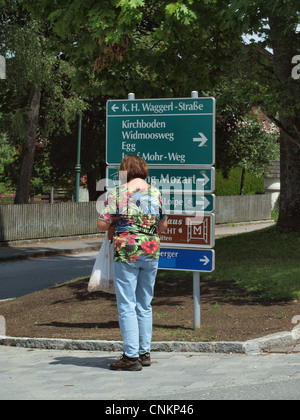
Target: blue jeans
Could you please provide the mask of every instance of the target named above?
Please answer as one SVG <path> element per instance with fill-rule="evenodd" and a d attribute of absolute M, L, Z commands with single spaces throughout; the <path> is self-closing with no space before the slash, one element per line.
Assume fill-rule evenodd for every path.
<path fill-rule="evenodd" d="M 125 355 L 132 358 L 137 357 L 141 354 L 150 353 L 151 340 L 152 336 L 152 308 L 151 304 L 153 297 L 156 277 L 158 266 L 158 261 L 139 261 L 135 262 L 114 262 L 114 273 L 115 287 L 119 317 L 119 324 L 123 340 Z"/>

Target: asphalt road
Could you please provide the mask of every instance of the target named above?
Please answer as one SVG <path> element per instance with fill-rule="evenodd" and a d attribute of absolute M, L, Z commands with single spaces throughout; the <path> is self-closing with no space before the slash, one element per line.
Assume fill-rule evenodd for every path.
<path fill-rule="evenodd" d="M 76 278 L 90 275 L 96 258 L 97 252 L 87 252 L 89 253 L 74 254 L 62 256 L 56 256 L 33 259 L 29 259 L 11 262 L 4 262 L 0 264 L 0 300 L 2 300 L 19 297 L 30 293 L 48 288 L 57 284 L 61 284 L 65 282 Z"/>

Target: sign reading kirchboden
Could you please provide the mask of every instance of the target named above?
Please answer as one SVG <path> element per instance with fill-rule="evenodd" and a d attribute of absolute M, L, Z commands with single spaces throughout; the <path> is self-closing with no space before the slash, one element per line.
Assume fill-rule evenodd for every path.
<path fill-rule="evenodd" d="M 147 162 L 149 170 L 149 176 L 145 181 L 161 190 L 163 202 L 168 218 L 168 229 L 160 235 L 162 249 L 174 247 L 187 250 L 183 253 L 167 253 L 167 263 L 161 254 L 159 268 L 176 269 L 177 263 L 171 263 L 169 259 L 176 259 L 179 254 L 190 260 L 188 251 L 213 248 L 215 243 L 215 197 L 213 193 L 215 188 L 215 170 L 213 166 L 215 162 L 215 99 L 210 97 L 200 98 L 196 97 L 181 99 L 154 99 L 136 100 L 134 96 L 128 100 L 111 100 L 107 102 L 107 133 L 106 140 L 107 186 L 109 190 L 119 185 L 118 167 L 125 155 L 132 154 L 140 156 Z M 214 269 L 214 251 L 210 251 L 208 256 L 198 258 L 192 265 L 189 271 L 208 271 Z M 184 269 L 189 270 L 187 264 Z M 209 265 L 207 258 L 211 261 Z"/>
<path fill-rule="evenodd" d="M 130 153 L 141 156 L 148 165 L 203 165 L 212 166 L 215 162 L 215 99 L 209 98 L 179 99 L 156 99 L 124 101 L 125 100 L 107 101 L 107 144 L 106 159 L 108 165 L 118 165 L 124 156 Z"/>
<path fill-rule="evenodd" d="M 168 227 L 160 236 L 161 243 L 159 263 L 159 269 L 193 271 L 194 328 L 200 328 L 200 272 L 213 272 L 215 268 L 215 253 L 213 249 L 215 242 L 215 195 L 213 194 L 215 187 L 215 125 L 216 110 L 215 99 L 210 97 L 198 98 L 198 92 L 193 91 L 191 97 L 186 99 L 154 99 L 136 100 L 134 94 L 129 94 L 128 100 L 111 100 L 107 102 L 107 129 L 106 142 L 107 186 L 110 190 L 119 184 L 118 166 L 126 155 L 137 155 L 145 160 L 149 169 L 149 175 L 146 181 L 161 191 L 163 203 L 168 217 Z"/>

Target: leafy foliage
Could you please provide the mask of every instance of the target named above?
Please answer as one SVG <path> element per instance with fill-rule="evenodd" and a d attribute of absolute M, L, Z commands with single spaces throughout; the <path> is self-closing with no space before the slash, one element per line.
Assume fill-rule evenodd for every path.
<path fill-rule="evenodd" d="M 284 191 L 291 190 L 291 185 L 300 181 L 300 128 L 299 105 L 300 84 L 291 78 L 291 58 L 299 53 L 299 0 L 231 0 L 179 0 L 175 2 L 168 0 L 102 0 L 98 2 L 91 0 L 18 0 L 25 7 L 17 17 L 25 28 L 28 17 L 34 21 L 39 35 L 36 50 L 42 49 L 46 57 L 55 57 L 60 63 L 73 69 L 73 73 L 58 90 L 58 97 L 68 97 L 70 106 L 65 106 L 64 100 L 49 100 L 44 110 L 53 108 L 49 134 L 60 121 L 57 111 L 61 105 L 66 129 L 70 130 L 72 126 L 72 115 L 84 105 L 75 96 L 82 92 L 84 100 L 91 104 L 98 96 L 103 104 L 108 97 L 123 98 L 130 92 L 135 92 L 137 97 L 185 97 L 193 90 L 198 90 L 201 96 L 216 96 L 218 111 L 217 126 L 217 164 L 225 173 L 241 159 L 245 167 L 250 165 L 240 156 L 247 150 L 248 156 L 255 154 L 261 141 L 256 140 L 251 153 L 249 148 L 250 144 L 237 136 L 237 130 L 228 131 L 225 123 L 230 123 L 232 127 L 249 113 L 253 106 L 259 106 L 267 117 L 281 129 L 281 147 L 292 144 L 290 150 L 281 153 L 286 168 L 294 167 L 284 178 Z M 299 198 L 293 197 L 295 210 L 289 212 L 300 224 Z M 17 2 L 12 0 L 0 0 L 0 4 L 10 5 L 14 9 Z M 263 140 L 261 133 L 254 129 L 246 134 L 253 138 L 257 135 Z M 291 200 L 282 193 L 282 201 L 289 205 Z M 243 40 L 244 35 L 251 39 L 246 46 Z M 24 110 L 24 106 L 15 106 L 15 109 Z M 54 84 L 61 84 L 59 79 Z"/>
<path fill-rule="evenodd" d="M 237 123 L 237 141 L 235 145 L 235 151 L 236 155 L 239 160 L 238 166 L 258 176 L 262 175 L 270 164 L 279 156 L 279 146 L 278 142 L 279 136 L 279 130 L 275 125 L 270 123 L 266 120 L 262 121 L 257 120 L 252 114 Z M 228 128 L 230 131 L 231 127 L 228 122 Z"/>

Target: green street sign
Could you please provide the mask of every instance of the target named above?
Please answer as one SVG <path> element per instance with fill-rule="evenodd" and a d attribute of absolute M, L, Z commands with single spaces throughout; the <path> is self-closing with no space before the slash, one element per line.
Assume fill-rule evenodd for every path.
<path fill-rule="evenodd" d="M 205 194 L 214 192 L 215 188 L 215 168 L 177 168 L 179 167 L 174 168 L 170 167 L 166 168 L 154 167 L 148 166 L 149 175 L 145 181 L 152 185 L 163 190 L 169 190 L 171 189 L 175 191 L 181 190 L 182 191 L 195 191 L 200 190 L 204 192 Z M 118 168 L 114 167 L 107 167 L 107 173 L 106 177 L 108 183 L 107 188 L 112 189 L 119 185 L 119 177 Z"/>
<path fill-rule="evenodd" d="M 184 191 L 179 193 L 174 191 L 174 193 L 167 193 L 164 191 L 162 191 L 162 200 L 167 214 L 188 215 L 193 215 L 195 216 L 201 213 L 210 213 L 214 212 L 215 208 L 215 195 L 213 194 L 204 195 L 192 192 L 188 192 Z"/>
<path fill-rule="evenodd" d="M 206 98 L 127 100 L 113 100 L 107 102 L 107 113 L 106 160 L 108 165 L 119 165 L 125 155 L 132 154 L 141 156 L 148 165 L 191 165 L 212 166 L 215 162 L 215 98 Z"/>

